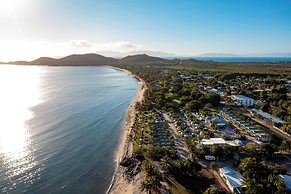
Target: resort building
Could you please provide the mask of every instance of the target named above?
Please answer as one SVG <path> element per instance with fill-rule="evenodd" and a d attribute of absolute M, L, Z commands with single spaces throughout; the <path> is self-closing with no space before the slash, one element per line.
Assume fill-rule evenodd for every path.
<path fill-rule="evenodd" d="M 249 123 L 243 120 L 236 115 L 226 110 L 222 110 L 220 113 L 225 119 L 233 124 L 238 128 L 246 130 L 251 136 L 253 136 L 257 137 L 258 140 L 265 142 L 269 140 L 269 135 L 263 132 L 262 130 L 255 127 Z"/>
<path fill-rule="evenodd" d="M 231 96 L 232 100 L 234 100 L 238 105 L 249 106 L 247 107 L 254 106 L 255 102 L 255 100 L 251 98 L 241 95 L 233 95 Z"/>
<path fill-rule="evenodd" d="M 269 123 L 276 124 L 281 124 L 283 125 L 288 123 L 284 121 L 279 118 L 276 117 L 260 110 L 256 109 L 253 109 L 251 110 L 252 116 L 256 116 L 263 119 Z"/>
<path fill-rule="evenodd" d="M 222 167 L 224 168 L 220 168 L 219 171 L 220 176 L 222 177 L 229 188 L 232 192 L 232 193 L 239 194 L 244 193 L 243 190 L 243 182 L 242 175 L 237 171 L 229 167 Z"/>
<path fill-rule="evenodd" d="M 234 146 L 241 146 L 235 141 L 227 141 L 222 138 L 210 138 L 208 139 L 202 139 L 200 143 L 203 146 L 208 147 L 212 147 L 214 145 L 218 145 L 223 146 L 227 145 Z"/>
<path fill-rule="evenodd" d="M 226 143 L 226 141 L 224 139 L 220 138 L 211 138 L 207 139 L 202 139 L 201 144 L 205 146 L 220 145 L 225 145 Z"/>

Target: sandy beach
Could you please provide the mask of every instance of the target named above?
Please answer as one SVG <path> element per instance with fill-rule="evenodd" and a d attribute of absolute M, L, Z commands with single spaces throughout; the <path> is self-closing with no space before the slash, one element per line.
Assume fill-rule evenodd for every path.
<path fill-rule="evenodd" d="M 116 160 L 116 170 L 112 180 L 112 182 L 110 186 L 107 191 L 107 193 L 116 194 L 132 194 L 134 190 L 133 183 L 128 181 L 126 177 L 124 175 L 124 170 L 119 164 L 122 158 L 127 154 L 128 150 L 128 137 L 130 133 L 131 127 L 133 124 L 136 112 L 136 104 L 142 102 L 143 98 L 144 98 L 144 94 L 147 88 L 145 82 L 140 78 L 133 74 L 129 71 L 127 70 L 114 67 L 111 67 L 118 70 L 124 71 L 136 79 L 138 83 L 138 90 L 136 94 L 134 99 L 130 105 L 127 111 L 125 119 L 121 138 L 119 148 L 116 154 L 117 159 Z"/>

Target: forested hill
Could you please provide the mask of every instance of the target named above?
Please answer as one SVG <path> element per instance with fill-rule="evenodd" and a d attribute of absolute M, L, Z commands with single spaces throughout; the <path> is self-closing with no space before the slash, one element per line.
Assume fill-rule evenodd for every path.
<path fill-rule="evenodd" d="M 98 54 L 76 54 L 57 59 L 55 58 L 44 57 L 31 61 L 23 61 L 9 62 L 10 64 L 29 65 L 35 65 L 58 66 L 89 66 L 112 65 L 143 65 L 167 67 L 177 69 L 186 69 L 200 71 L 238 72 L 253 73 L 253 72 L 260 73 L 284 73 L 291 74 L 291 62 L 278 62 L 274 63 L 258 62 L 223 62 L 205 61 L 201 61 L 193 59 L 174 59 L 170 60 L 157 57 L 150 56 L 145 54 L 132 55 L 119 59 L 108 57 L 103 56 Z"/>
<path fill-rule="evenodd" d="M 121 59 L 117 59 L 109 57 L 107 57 L 97 54 L 76 54 L 68 56 L 59 59 L 47 57 L 42 57 L 32 61 L 17 61 L 9 62 L 9 64 L 30 65 L 38 65 L 59 66 L 91 66 L 108 65 L 129 64 L 146 64 L 150 63 L 163 64 L 167 63 L 168 60 L 166 60 L 161 58 L 149 56 L 144 54 L 136 55 L 132 55 L 125 57 Z"/>
<path fill-rule="evenodd" d="M 42 57 L 38 59 L 28 62 L 22 62 L 24 61 L 16 62 L 10 62 L 13 64 L 34 65 L 40 65 L 59 66 L 84 66 L 103 65 L 115 63 L 119 60 L 113 58 L 107 57 L 101 55 L 95 54 L 81 54 L 77 55 L 75 54 L 73 55 L 72 55 L 57 59 L 53 58 L 46 57 Z"/>

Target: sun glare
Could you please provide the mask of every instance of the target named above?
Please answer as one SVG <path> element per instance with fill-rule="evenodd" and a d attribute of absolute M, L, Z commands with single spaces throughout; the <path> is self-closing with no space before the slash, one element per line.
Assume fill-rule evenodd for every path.
<path fill-rule="evenodd" d="M 27 2 L 27 0 L 0 0 L 0 11 L 7 11 L 16 10 L 21 8 L 24 7 Z"/>
<path fill-rule="evenodd" d="M 0 116 L 1 120 L 0 131 L 0 154 L 5 165 L 9 169 L 9 174 L 13 176 L 17 175 L 26 169 L 31 168 L 34 164 L 34 160 L 31 153 L 33 151 L 30 145 L 30 130 L 26 122 L 33 117 L 33 113 L 29 108 L 39 103 L 40 103 L 40 83 L 39 79 L 43 70 L 37 67 L 26 67 L 4 66 L 6 65 L 0 67 L 0 87 L 1 91 L 0 102 Z M 25 165 L 25 168 L 20 168 L 18 167 Z"/>

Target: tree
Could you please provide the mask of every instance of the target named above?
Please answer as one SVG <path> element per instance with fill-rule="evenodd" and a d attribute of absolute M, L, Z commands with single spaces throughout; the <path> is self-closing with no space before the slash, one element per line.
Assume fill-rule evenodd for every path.
<path fill-rule="evenodd" d="M 265 112 L 269 112 L 270 108 L 270 104 L 268 103 L 262 103 L 260 107 L 261 110 Z"/>
<path fill-rule="evenodd" d="M 217 170 L 218 168 L 218 164 L 215 162 L 211 162 L 210 164 L 210 168 L 214 170 Z"/>
<path fill-rule="evenodd" d="M 267 92 L 265 91 L 261 91 L 260 94 L 260 99 L 261 101 L 265 101 L 268 97 Z"/>
<path fill-rule="evenodd" d="M 201 104 L 199 104 L 199 102 L 195 100 L 193 100 L 189 102 L 185 105 L 185 109 L 191 111 L 196 111 L 200 109 L 201 108 Z"/>
<path fill-rule="evenodd" d="M 209 187 L 206 191 L 203 192 L 203 194 L 219 194 L 219 192 L 218 188 L 213 187 Z"/>
<path fill-rule="evenodd" d="M 291 150 L 291 146 L 290 143 L 286 142 L 288 141 L 283 141 L 280 146 L 280 150 L 283 151 L 289 152 L 287 151 Z"/>
<path fill-rule="evenodd" d="M 240 171 L 243 175 L 243 181 L 246 186 L 247 191 L 246 192 L 247 194 L 258 193 L 284 193 L 286 190 L 284 184 L 280 178 L 269 168 L 254 158 L 246 158 L 240 161 L 239 168 Z"/>
<path fill-rule="evenodd" d="M 286 190 L 284 182 L 281 178 L 276 175 L 272 174 L 270 174 L 267 179 L 267 184 L 266 188 L 267 187 L 269 192 L 272 193 L 284 193 Z"/>
<path fill-rule="evenodd" d="M 154 191 L 158 190 L 161 186 L 160 179 L 158 176 L 152 175 L 146 175 L 146 177 L 141 181 L 141 185 L 140 186 L 141 190 L 146 190 L 150 192 L 150 191 Z"/>
<path fill-rule="evenodd" d="M 145 177 L 141 182 L 140 188 L 143 190 L 151 191 L 156 190 L 161 187 L 161 183 L 159 182 L 163 179 L 162 178 L 160 174 L 160 173 L 156 167 L 152 165 L 149 161 L 146 160 L 142 162 L 142 166 L 141 167 L 145 175 Z"/>
<path fill-rule="evenodd" d="M 224 151 L 222 147 L 218 145 L 216 145 L 216 144 L 212 146 L 210 151 L 211 151 L 212 154 L 216 156 L 220 156 L 219 157 L 224 155 Z"/>
<path fill-rule="evenodd" d="M 276 150 L 276 146 L 273 144 L 268 143 L 264 143 L 260 145 L 259 149 L 260 153 L 262 153 L 265 157 L 269 157 L 273 155 L 273 154 Z"/>
<path fill-rule="evenodd" d="M 179 160 L 171 163 L 170 170 L 171 173 L 176 176 L 180 177 L 184 175 L 192 175 L 196 173 L 202 169 L 201 165 L 195 160 L 187 159 L 183 159 L 185 160 Z"/>
<path fill-rule="evenodd" d="M 211 103 L 207 103 L 205 106 L 205 108 L 209 109 L 213 108 L 213 107 Z"/>
<path fill-rule="evenodd" d="M 147 149 L 147 153 L 148 157 L 149 157 L 154 160 L 157 161 L 158 161 L 165 156 L 167 156 L 173 159 L 174 159 L 178 156 L 177 155 L 176 151 L 170 150 L 166 148 L 158 146 L 148 146 Z"/>
<path fill-rule="evenodd" d="M 220 103 L 221 97 L 217 94 L 210 94 L 207 96 L 209 103 L 210 103 L 214 106 L 218 106 Z"/>

